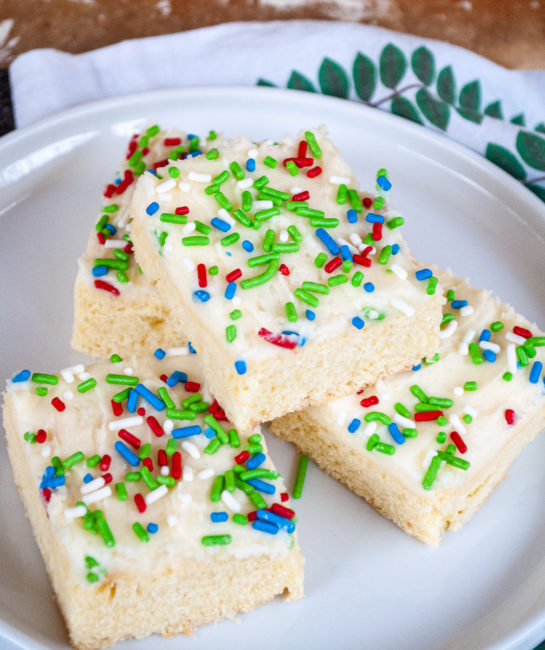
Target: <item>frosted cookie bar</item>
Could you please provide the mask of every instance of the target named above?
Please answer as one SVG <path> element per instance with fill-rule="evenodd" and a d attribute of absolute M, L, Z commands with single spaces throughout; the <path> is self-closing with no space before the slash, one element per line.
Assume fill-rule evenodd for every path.
<path fill-rule="evenodd" d="M 181 632 L 191 634 L 195 627 L 246 612 L 283 593 L 291 600 L 302 596 L 302 560 L 296 539 L 295 517 L 279 474 L 274 470 L 258 427 L 244 432 L 233 428 L 204 383 L 195 357 L 165 357 L 161 360 L 151 356 L 65 369 L 58 374 L 21 371 L 9 383 L 5 394 L 4 421 L 14 476 L 75 647 L 89 649 L 107 646 L 127 637 L 142 638 L 155 632 L 169 637 Z"/>
<path fill-rule="evenodd" d="M 74 295 L 75 314 L 72 344 L 75 349 L 98 358 L 108 358 L 114 351 L 124 355 L 150 353 L 157 347 L 175 347 L 185 342 L 182 324 L 143 276 L 135 261 L 129 226 L 129 206 L 138 177 L 148 169 L 160 170 L 173 160 L 199 155 L 219 139 L 213 130 L 204 139 L 175 129 L 163 130 L 155 125 L 131 138 L 125 155 L 112 181 L 104 188 L 102 205 L 96 225 L 90 235 L 86 251 L 79 260 Z"/>
<path fill-rule="evenodd" d="M 278 436 L 295 443 L 305 454 L 310 454 L 319 465 L 408 533 L 428 544 L 437 544 L 445 529 L 457 530 L 471 517 L 506 474 L 508 468 L 519 453 L 545 426 L 545 402 L 543 371 L 545 337 L 523 317 L 485 291 L 475 289 L 448 273 L 439 273 L 438 277 L 448 291 L 441 327 L 441 344 L 437 355 L 415 366 L 411 371 L 388 378 L 351 396 L 281 418 L 272 423 L 272 430 Z M 432 272 L 422 268 L 420 278 Z"/>
<path fill-rule="evenodd" d="M 360 194 L 355 178 L 335 147 L 321 131 L 256 145 L 243 136 L 228 140 L 202 156 L 172 163 L 154 173 L 144 173 L 133 196 L 131 230 L 138 260 L 145 274 L 184 324 L 185 331 L 197 350 L 213 391 L 234 423 L 243 427 L 340 396 L 386 375 L 411 367 L 420 357 L 433 355 L 437 349 L 442 297 L 435 277 L 424 283 L 415 280 L 416 265 L 398 229 L 404 219 L 391 208 L 388 198 L 390 183 L 384 170 L 377 175 L 377 195 Z"/>

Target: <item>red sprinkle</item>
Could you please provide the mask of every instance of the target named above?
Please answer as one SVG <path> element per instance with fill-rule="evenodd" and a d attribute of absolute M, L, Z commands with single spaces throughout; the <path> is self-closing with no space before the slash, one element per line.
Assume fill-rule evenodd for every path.
<path fill-rule="evenodd" d="M 149 469 L 150 472 L 153 472 L 154 467 L 153 465 L 153 461 L 151 457 L 147 457 L 142 460 L 142 464 Z"/>
<path fill-rule="evenodd" d="M 257 518 L 257 511 L 252 511 L 247 514 L 248 520 L 252 522 L 256 520 Z"/>
<path fill-rule="evenodd" d="M 149 153 L 149 147 L 145 147 L 142 149 L 142 153 L 144 157 L 145 156 Z"/>
<path fill-rule="evenodd" d="M 154 416 L 150 416 L 146 418 L 146 422 L 156 437 L 160 437 L 164 435 L 164 432 L 161 426 L 157 420 Z"/>
<path fill-rule="evenodd" d="M 372 237 L 374 241 L 379 241 L 382 237 L 382 224 L 377 222 L 373 223 Z"/>
<path fill-rule="evenodd" d="M 293 161 L 299 169 L 300 168 L 307 167 L 312 165 L 314 161 L 313 158 L 303 157 L 300 157 L 296 158 L 288 158 L 284 159 L 283 164 L 285 167 L 289 161 Z"/>
<path fill-rule="evenodd" d="M 128 431 L 124 429 L 120 429 L 118 433 L 119 437 L 130 444 L 137 449 L 140 448 L 141 442 L 139 438 L 138 438 Z"/>
<path fill-rule="evenodd" d="M 165 159 L 158 161 L 153 164 L 153 169 L 156 170 L 159 168 L 166 166 L 169 164 L 169 161 L 166 157 Z"/>
<path fill-rule="evenodd" d="M 312 178 L 319 176 L 322 172 L 322 168 L 320 166 L 316 166 L 307 171 L 307 177 Z"/>
<path fill-rule="evenodd" d="M 165 383 L 167 382 L 168 378 L 169 377 L 165 374 L 161 374 L 163 375 L 160 375 L 160 379 Z"/>
<path fill-rule="evenodd" d="M 362 254 L 354 254 L 353 257 L 353 262 L 360 265 L 367 267 L 370 267 L 372 263 L 372 260 L 366 257 Z"/>
<path fill-rule="evenodd" d="M 279 268 L 280 273 L 285 276 L 291 275 L 290 274 L 290 272 L 288 268 L 285 264 L 281 264 Z"/>
<path fill-rule="evenodd" d="M 459 433 L 455 431 L 450 432 L 450 436 L 453 442 L 461 454 L 465 453 L 467 450 L 467 446 L 464 441 L 461 437 Z"/>
<path fill-rule="evenodd" d="M 145 409 L 146 408 L 141 407 L 137 409 L 137 414 L 141 416 L 144 416 L 146 412 Z"/>
<path fill-rule="evenodd" d="M 97 289 L 101 289 L 109 292 L 116 296 L 119 296 L 120 294 L 119 290 L 115 287 L 109 283 L 106 282 L 102 280 L 97 279 L 94 281 L 94 285 Z"/>
<path fill-rule="evenodd" d="M 299 193 L 292 196 L 292 201 L 305 201 L 309 199 L 310 195 L 308 191 L 304 191 Z"/>
<path fill-rule="evenodd" d="M 172 457 L 172 461 L 171 476 L 176 480 L 181 478 L 182 474 L 182 457 L 180 452 L 176 451 Z"/>
<path fill-rule="evenodd" d="M 331 273 L 332 272 L 339 267 L 342 263 L 342 259 L 339 257 L 335 257 L 325 264 L 324 269 L 327 273 Z"/>
<path fill-rule="evenodd" d="M 207 286 L 207 278 L 206 267 L 204 264 L 200 263 L 197 266 L 198 283 L 199 287 L 203 288 Z"/>
<path fill-rule="evenodd" d="M 141 513 L 145 512 L 146 508 L 146 504 L 143 496 L 139 493 L 136 493 L 134 497 L 134 501 L 137 508 L 140 513 Z"/>
<path fill-rule="evenodd" d="M 60 412 L 64 411 L 66 407 L 64 403 L 58 397 L 54 397 L 51 402 L 55 409 Z"/>
<path fill-rule="evenodd" d="M 277 503 L 275 503 L 270 507 L 270 511 L 282 517 L 289 519 L 293 518 L 296 512 L 291 509 L 281 505 Z"/>
<path fill-rule="evenodd" d="M 99 464 L 100 471 L 105 472 L 109 469 L 111 463 L 111 459 L 110 455 L 106 454 L 101 458 L 100 465 Z"/>
<path fill-rule="evenodd" d="M 138 134 L 135 134 L 129 143 L 126 155 L 126 159 L 128 160 L 136 150 L 137 148 L 137 144 Z"/>
<path fill-rule="evenodd" d="M 294 349 L 297 345 L 297 343 L 286 336 L 285 335 L 275 334 L 264 328 L 261 328 L 258 333 L 258 335 L 265 339 L 268 342 L 274 345 L 285 348 L 290 349 Z"/>
<path fill-rule="evenodd" d="M 301 140 L 298 146 L 298 152 L 297 157 L 300 158 L 305 158 L 307 153 L 307 143 L 305 140 Z"/>
<path fill-rule="evenodd" d="M 123 406 L 121 402 L 116 402 L 113 400 L 111 400 L 111 404 L 112 410 L 114 416 L 119 416 L 123 414 Z"/>
<path fill-rule="evenodd" d="M 44 443 L 45 442 L 47 438 L 47 434 L 45 430 L 41 429 L 39 429 L 36 434 L 36 442 L 40 444 Z"/>
<path fill-rule="evenodd" d="M 166 452 L 164 449 L 159 449 L 157 453 L 157 461 L 159 466 L 166 466 L 168 463 Z"/>
<path fill-rule="evenodd" d="M 131 254 L 134 252 L 131 243 L 127 243 L 127 245 L 123 248 L 124 252 L 129 253 L 127 254 Z"/>
<path fill-rule="evenodd" d="M 249 459 L 250 455 L 249 451 L 244 450 L 234 458 L 235 462 L 240 465 L 244 463 Z"/>
<path fill-rule="evenodd" d="M 375 405 L 379 403 L 379 400 L 377 396 L 370 396 L 370 397 L 362 399 L 360 403 L 362 407 L 366 408 Z"/>
<path fill-rule="evenodd" d="M 105 241 L 106 241 L 104 236 L 102 232 L 98 232 L 97 235 L 97 237 L 99 244 L 104 245 Z"/>
<path fill-rule="evenodd" d="M 373 199 L 369 197 L 366 197 L 362 199 L 362 202 L 365 208 L 367 208 L 367 209 L 371 207 L 373 203 Z"/>
<path fill-rule="evenodd" d="M 164 145 L 167 146 L 177 146 L 181 144 L 181 139 L 179 138 L 165 138 L 164 141 Z"/>
<path fill-rule="evenodd" d="M 110 484 L 108 483 L 112 482 L 113 478 L 112 474 L 108 472 L 102 475 L 103 480 L 104 478 L 105 484 Z"/>
<path fill-rule="evenodd" d="M 189 213 L 189 208 L 186 206 L 182 206 L 175 209 L 175 214 L 181 215 L 185 215 Z"/>
<path fill-rule="evenodd" d="M 233 282 L 235 281 L 242 276 L 242 272 L 240 268 L 237 268 L 232 271 L 226 275 L 226 281 L 229 282 Z"/>
<path fill-rule="evenodd" d="M 201 386 L 200 383 L 189 381 L 185 383 L 185 390 L 188 392 L 197 392 L 199 391 Z"/>
<path fill-rule="evenodd" d="M 51 493 L 52 493 L 50 488 L 44 488 L 42 491 L 42 495 L 46 503 L 49 503 L 51 497 Z"/>
<path fill-rule="evenodd" d="M 112 198 L 116 190 L 116 186 L 113 184 L 108 184 L 105 189 L 103 194 L 105 198 Z"/>
<path fill-rule="evenodd" d="M 214 402 L 210 405 L 209 410 L 210 413 L 219 421 L 227 421 L 227 418 L 224 411 L 220 406 L 217 401 L 218 400 L 214 400 Z"/>
<path fill-rule="evenodd" d="M 289 500 L 289 493 L 287 492 L 284 492 L 280 493 L 280 498 L 282 502 L 285 502 Z"/>
<path fill-rule="evenodd" d="M 515 424 L 516 418 L 516 414 L 514 410 L 510 409 L 506 409 L 504 412 L 504 416 L 506 421 L 508 425 L 512 425 Z"/>
<path fill-rule="evenodd" d="M 529 338 L 533 336 L 532 335 L 531 331 L 525 328 L 523 328 L 519 326 L 515 326 L 513 329 L 513 333 L 517 335 L 521 336 L 525 338 Z"/>
<path fill-rule="evenodd" d="M 435 420 L 439 417 L 444 415 L 442 411 L 439 410 L 435 411 L 429 411 L 419 412 L 415 413 L 414 420 L 418 422 L 419 421 L 430 421 Z"/>

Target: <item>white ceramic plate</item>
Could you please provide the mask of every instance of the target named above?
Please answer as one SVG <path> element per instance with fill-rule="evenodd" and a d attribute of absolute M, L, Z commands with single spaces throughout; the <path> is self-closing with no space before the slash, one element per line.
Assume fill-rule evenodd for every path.
<path fill-rule="evenodd" d="M 1 378 L 27 367 L 55 371 L 82 358 L 70 349 L 73 283 L 78 259 L 97 214 L 100 190 L 115 169 L 130 135 L 152 121 L 202 134 L 213 128 L 232 136 L 241 132 L 258 139 L 325 123 L 364 187 L 373 187 L 376 168 L 387 166 L 394 184 L 393 197 L 406 219 L 405 234 L 417 257 L 468 276 L 478 286 L 491 288 L 530 318 L 545 325 L 545 208 L 534 196 L 502 171 L 448 140 L 410 122 L 350 102 L 304 93 L 257 88 L 192 88 L 117 98 L 76 108 L 0 140 L 0 258 L 2 285 L 0 331 L 2 335 Z M 447 534 L 439 548 L 428 548 L 398 530 L 345 488 L 312 466 L 298 507 L 300 544 L 306 557 L 306 598 L 290 605 L 278 600 L 240 618 L 240 626 L 228 621 L 199 630 L 195 639 L 178 638 L 167 641 L 158 637 L 119 646 L 132 649 L 200 648 L 348 648 L 395 649 L 530 648 L 545 636 L 545 440 L 542 436 L 518 458 L 510 473 L 471 522 L 460 532 Z M 16 492 L 2 439 L 0 521 L 2 533 L 0 587 L 0 647 L 66 648 L 67 636 L 37 548 Z M 290 446 L 268 436 L 272 456 L 291 484 L 296 455 Z"/>

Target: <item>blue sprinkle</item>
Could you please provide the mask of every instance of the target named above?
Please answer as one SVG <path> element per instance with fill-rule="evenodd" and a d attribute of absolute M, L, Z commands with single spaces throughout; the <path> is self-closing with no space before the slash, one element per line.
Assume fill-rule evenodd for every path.
<path fill-rule="evenodd" d="M 87 473 L 83 478 L 83 482 L 86 483 L 88 483 L 92 481 L 93 479 L 93 477 L 91 473 Z"/>
<path fill-rule="evenodd" d="M 212 226 L 223 232 L 227 232 L 231 229 L 231 225 L 218 217 L 214 217 L 210 222 Z"/>
<path fill-rule="evenodd" d="M 482 331 L 479 338 L 479 342 L 482 341 L 490 341 L 491 335 L 491 331 L 485 328 Z"/>
<path fill-rule="evenodd" d="M 305 310 L 305 314 L 308 320 L 311 321 L 315 320 L 316 315 L 315 312 L 310 309 Z"/>
<path fill-rule="evenodd" d="M 61 486 L 65 484 L 65 480 L 66 480 L 65 476 L 56 476 L 58 477 L 54 477 L 48 481 L 47 486 L 48 488 L 53 489 L 54 489 Z"/>
<path fill-rule="evenodd" d="M 22 382 L 27 380 L 30 378 L 31 374 L 30 370 L 26 369 L 24 369 L 17 374 L 13 377 L 12 382 L 15 383 Z"/>
<path fill-rule="evenodd" d="M 190 133 L 192 134 L 187 134 L 187 138 L 189 142 L 190 141 L 197 137 L 199 137 L 195 134 Z"/>
<path fill-rule="evenodd" d="M 349 423 L 348 427 L 348 431 L 351 433 L 355 433 L 360 426 L 361 424 L 361 420 L 357 418 L 355 418 Z"/>
<path fill-rule="evenodd" d="M 366 217 L 366 221 L 370 223 L 378 223 L 383 224 L 384 222 L 384 216 L 369 212 Z"/>
<path fill-rule="evenodd" d="M 162 360 L 165 356 L 165 351 L 161 348 L 160 347 L 156 349 L 153 354 L 157 359 Z"/>
<path fill-rule="evenodd" d="M 232 255 L 231 251 L 226 251 L 226 256 L 231 257 Z"/>
<path fill-rule="evenodd" d="M 236 292 L 237 286 L 235 282 L 229 282 L 226 287 L 224 295 L 225 299 L 230 300 L 234 297 Z"/>
<path fill-rule="evenodd" d="M 210 298 L 210 293 L 202 289 L 200 289 L 193 292 L 193 296 L 199 301 L 204 303 L 208 301 Z"/>
<path fill-rule="evenodd" d="M 171 434 L 174 439 L 184 438 L 189 437 L 200 434 L 202 430 L 200 425 L 191 425 L 189 426 L 181 427 L 172 430 Z"/>
<path fill-rule="evenodd" d="M 388 429 L 391 435 L 395 442 L 399 444 L 403 444 L 405 442 L 405 438 L 396 423 L 390 423 L 392 424 L 388 425 Z"/>
<path fill-rule="evenodd" d="M 136 467 L 140 462 L 139 458 L 121 441 L 117 440 L 114 446 L 116 450 L 131 466 Z"/>
<path fill-rule="evenodd" d="M 360 317 L 356 316 L 352 319 L 352 325 L 358 329 L 359 330 L 363 329 L 363 328 L 365 324 L 363 320 Z"/>
<path fill-rule="evenodd" d="M 159 528 L 157 524 L 152 522 L 151 522 L 147 525 L 146 529 L 150 534 L 154 534 L 157 533 Z"/>
<path fill-rule="evenodd" d="M 297 345 L 302 346 L 304 346 L 307 340 L 306 338 L 301 336 L 298 332 L 287 330 L 283 330 L 281 333 L 284 335 L 289 336 L 293 336 L 297 337 Z"/>
<path fill-rule="evenodd" d="M 112 235 L 115 235 L 117 232 L 117 228 L 112 224 L 106 224 L 103 229 L 107 229 Z"/>
<path fill-rule="evenodd" d="M 118 178 L 114 180 L 114 185 L 119 185 L 121 183 L 121 179 L 119 178 Z"/>
<path fill-rule="evenodd" d="M 356 209 L 349 209 L 347 212 L 347 218 L 348 222 L 352 224 L 357 222 L 357 214 L 355 210 Z"/>
<path fill-rule="evenodd" d="M 538 381 L 542 371 L 543 365 L 540 361 L 535 361 L 531 369 L 530 374 L 529 381 L 534 384 L 538 383 Z"/>
<path fill-rule="evenodd" d="M 250 479 L 245 481 L 257 490 L 269 494 L 274 494 L 276 491 L 276 487 L 272 484 L 267 482 L 260 479 Z"/>
<path fill-rule="evenodd" d="M 161 411 L 165 409 L 165 405 L 163 401 L 150 390 L 142 384 L 138 384 L 134 390 L 157 411 Z"/>
<path fill-rule="evenodd" d="M 247 252 L 251 252 L 254 250 L 254 246 L 252 242 L 248 240 L 244 240 L 242 243 L 242 248 Z"/>
<path fill-rule="evenodd" d="M 400 247 L 398 243 L 396 243 L 392 245 L 392 255 L 397 255 L 400 249 Z"/>
<path fill-rule="evenodd" d="M 425 268 L 418 270 L 415 274 L 416 278 L 418 281 L 422 281 L 432 277 L 433 273 L 432 272 L 429 268 Z"/>
<path fill-rule="evenodd" d="M 413 371 L 417 371 L 421 369 L 422 366 L 421 362 L 420 364 L 413 366 L 412 369 Z"/>
<path fill-rule="evenodd" d="M 377 177 L 377 183 L 382 190 L 386 191 L 390 190 L 392 186 L 391 183 L 385 176 L 382 175 Z"/>
<path fill-rule="evenodd" d="M 137 392 L 133 389 L 131 389 L 129 393 L 128 399 L 127 402 L 127 409 L 130 413 L 134 413 L 136 410 L 139 398 L 139 396 Z"/>
<path fill-rule="evenodd" d="M 186 373 L 181 371 L 175 370 L 171 375 L 166 382 L 169 387 L 174 387 L 178 382 L 186 383 L 188 379 Z"/>
<path fill-rule="evenodd" d="M 453 300 L 451 303 L 451 307 L 454 309 L 459 309 L 463 307 L 467 306 L 468 303 L 467 300 Z"/>
<path fill-rule="evenodd" d="M 227 512 L 223 511 L 221 512 L 214 512 L 210 514 L 210 518 L 212 522 L 217 523 L 224 522 L 228 520 L 228 516 Z"/>
<path fill-rule="evenodd" d="M 252 528 L 271 534 L 277 534 L 279 529 L 277 526 L 271 523 L 257 519 L 252 522 Z"/>
<path fill-rule="evenodd" d="M 261 452 L 256 454 L 249 459 L 248 458 L 247 465 L 246 463 L 248 469 L 255 469 L 259 467 L 266 459 L 266 455 Z"/>
<path fill-rule="evenodd" d="M 251 172 L 255 171 L 256 167 L 256 163 L 255 159 L 249 158 L 246 163 L 246 168 L 248 172 Z"/>
<path fill-rule="evenodd" d="M 286 518 L 264 509 L 259 509 L 256 513 L 258 520 L 272 524 L 280 528 L 286 528 L 288 533 L 293 533 L 295 529 L 295 525 L 293 522 Z"/>
<path fill-rule="evenodd" d="M 247 372 L 247 367 L 245 361 L 241 360 L 237 360 L 234 365 L 236 370 L 239 375 L 243 375 Z"/>
<path fill-rule="evenodd" d="M 345 244 L 343 244 L 340 248 L 341 256 L 343 260 L 348 260 L 352 261 L 352 254 L 351 254 L 349 246 Z"/>
<path fill-rule="evenodd" d="M 47 487 L 50 480 L 54 477 L 55 473 L 55 469 L 51 466 L 47 466 L 44 471 L 40 485 L 40 489 L 43 489 Z"/>
<path fill-rule="evenodd" d="M 103 265 L 96 265 L 92 270 L 92 275 L 95 277 L 100 277 L 105 275 L 108 274 L 109 270 L 107 266 Z"/>
<path fill-rule="evenodd" d="M 153 174 L 153 175 L 157 175 L 157 171 L 151 168 L 147 170 L 147 172 Z"/>
<path fill-rule="evenodd" d="M 153 202 L 149 204 L 146 209 L 147 214 L 151 216 L 152 215 L 159 209 L 159 205 L 157 202 Z"/>
<path fill-rule="evenodd" d="M 191 343 L 191 341 L 188 341 L 188 347 L 191 354 L 197 354 L 197 352 L 196 350 Z"/>
<path fill-rule="evenodd" d="M 187 156 L 196 157 L 202 154 L 202 150 L 198 149 L 197 149 L 192 152 L 189 152 L 187 155 Z"/>
<path fill-rule="evenodd" d="M 324 228 L 317 228 L 315 232 L 317 236 L 327 248 L 331 254 L 336 255 L 340 252 L 340 248 L 335 241 Z"/>
<path fill-rule="evenodd" d="M 209 428 L 207 428 L 204 433 L 205 433 L 205 436 L 209 439 L 213 438 L 216 435 L 213 429 Z"/>
<path fill-rule="evenodd" d="M 375 289 L 375 288 L 374 284 L 370 282 L 366 282 L 363 286 L 364 290 L 369 293 L 372 293 Z"/>
<path fill-rule="evenodd" d="M 488 361 L 492 363 L 496 361 L 496 359 L 497 355 L 491 350 L 483 350 L 483 357 Z"/>

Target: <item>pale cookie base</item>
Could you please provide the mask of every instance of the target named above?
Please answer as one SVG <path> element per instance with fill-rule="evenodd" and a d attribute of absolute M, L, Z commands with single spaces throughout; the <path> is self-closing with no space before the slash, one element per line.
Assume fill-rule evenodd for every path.
<path fill-rule="evenodd" d="M 50 524 L 34 482 L 28 480 L 29 470 L 22 437 L 18 431 L 13 407 L 8 401 L 4 410 L 4 426 L 7 434 L 8 450 L 16 484 L 20 493 L 37 542 L 41 551 L 61 609 L 67 624 L 72 644 L 77 648 L 88 650 L 110 646 L 121 640 L 131 637 L 143 638 L 156 632 L 168 638 L 179 633 L 192 634 L 196 627 L 249 611 L 281 594 L 285 594 L 290 601 L 303 596 L 303 559 L 297 547 L 285 557 L 274 558 L 262 557 L 223 561 L 211 560 L 207 562 L 185 559 L 184 563 L 163 561 L 150 573 L 140 572 L 137 566 L 132 574 L 108 574 L 104 581 L 96 585 L 91 584 L 82 586 L 81 579 L 73 574 L 70 563 Z"/>
<path fill-rule="evenodd" d="M 197 316 L 192 317 L 193 305 L 183 303 L 183 299 L 174 281 L 166 271 L 140 219 L 135 219 L 130 226 L 138 261 L 148 279 L 171 308 L 183 320 L 185 332 L 197 350 L 204 374 L 214 394 L 231 421 L 244 430 L 252 426 L 310 406 L 320 404 L 351 393 L 375 382 L 382 377 L 408 369 L 425 357 L 432 357 L 438 350 L 443 297 L 439 290 L 410 318 L 400 313 L 376 325 L 319 343 L 310 343 L 293 351 L 280 350 L 277 356 L 260 363 L 249 360 L 247 374 L 237 376 L 231 356 Z"/>
<path fill-rule="evenodd" d="M 447 530 L 457 530 L 473 516 L 500 481 L 506 476 L 508 468 L 522 450 L 542 429 L 545 416 L 545 406 L 539 411 L 519 420 L 513 428 L 511 438 L 491 462 L 470 480 L 457 489 L 432 491 L 423 495 L 413 491 L 392 473 L 386 471 L 375 463 L 371 455 L 365 449 L 357 450 L 348 443 L 345 430 L 337 431 L 326 429 L 307 412 L 289 414 L 271 423 L 271 430 L 278 437 L 295 444 L 302 453 L 308 455 L 325 471 L 368 502 L 378 512 L 391 520 L 407 533 L 429 545 L 437 545 L 443 532 Z"/>
<path fill-rule="evenodd" d="M 90 356 L 101 359 L 109 358 L 114 352 L 126 356 L 133 354 L 149 354 L 159 347 L 165 348 L 182 346 L 188 343 L 181 324 L 145 279 L 139 282 L 138 289 L 132 288 L 133 297 L 122 296 L 113 296 L 106 292 L 97 290 L 81 276 L 86 273 L 80 267 L 76 281 L 74 295 L 74 326 L 71 344 L 73 348 Z"/>

